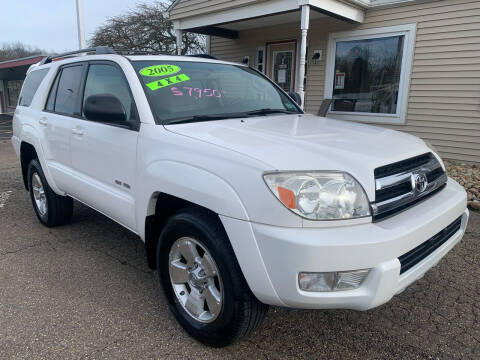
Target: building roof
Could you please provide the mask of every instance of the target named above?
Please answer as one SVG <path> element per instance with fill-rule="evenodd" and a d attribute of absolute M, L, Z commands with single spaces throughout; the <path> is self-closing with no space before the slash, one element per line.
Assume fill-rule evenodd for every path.
<path fill-rule="evenodd" d="M 418 2 L 420 0 L 346 0 L 347 2 L 352 3 L 359 6 L 363 8 L 373 8 L 381 6 L 394 6 L 399 4 L 406 3 Z M 174 0 L 167 9 L 168 15 L 172 10 L 175 7 L 184 0 Z M 292 0 L 292 2 L 297 2 L 300 6 L 300 2 L 297 0 Z M 189 6 L 185 6 L 185 11 L 189 10 Z M 194 4 L 197 5 L 202 1 L 198 1 Z M 246 7 L 253 4 L 245 4 Z M 436 1 L 434 0 L 423 0 L 426 1 Z M 207 2 L 209 1 L 204 1 Z M 212 4 L 207 4 L 210 5 Z"/>
<path fill-rule="evenodd" d="M 43 58 L 47 57 L 43 55 L 35 55 L 33 56 L 32 56 L 16 59 L 0 62 L 0 69 L 4 69 L 16 67 L 23 66 L 31 65 L 40 62 Z"/>
<path fill-rule="evenodd" d="M 181 0 L 176 0 L 174 1 L 173 1 L 167 9 L 167 13 L 169 13 L 173 7 L 175 7 L 180 1 Z"/>
<path fill-rule="evenodd" d="M 27 72 L 30 66 L 39 62 L 46 57 L 43 55 L 35 55 L 33 56 L 0 62 L 0 80 L 24 80 Z"/>

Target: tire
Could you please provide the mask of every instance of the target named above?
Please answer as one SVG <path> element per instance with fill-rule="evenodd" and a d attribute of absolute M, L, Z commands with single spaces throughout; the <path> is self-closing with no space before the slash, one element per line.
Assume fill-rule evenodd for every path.
<path fill-rule="evenodd" d="M 226 233 L 217 216 L 201 209 L 189 208 L 171 217 L 167 222 L 160 236 L 157 248 L 157 261 L 159 273 L 159 278 L 170 308 L 177 320 L 190 335 L 206 345 L 216 347 L 224 347 L 249 334 L 261 324 L 269 307 L 257 300 L 249 288 L 239 266 Z M 179 256 L 179 249 L 185 249 L 185 242 L 196 249 L 201 259 L 201 264 L 211 264 L 204 267 L 204 274 L 208 275 L 214 273 L 218 275 L 207 278 L 203 291 L 205 299 L 202 316 L 196 316 L 195 311 L 189 312 L 187 302 L 183 305 L 182 288 L 188 298 L 194 295 L 197 278 L 191 273 L 197 270 L 187 270 L 189 280 L 188 285 L 173 282 L 177 277 L 171 273 L 171 262 L 181 267 L 188 266 L 188 257 Z M 215 293 L 215 289 L 219 290 L 216 298 L 221 300 L 221 305 L 210 306 L 213 302 L 208 302 L 207 298 L 212 299 L 211 293 Z M 213 259 L 213 263 L 207 259 Z"/>
<path fill-rule="evenodd" d="M 30 196 L 34 210 L 40 222 L 47 227 L 53 227 L 63 225 L 69 223 L 71 220 L 73 212 L 73 200 L 69 197 L 57 195 L 50 187 L 46 179 L 40 164 L 36 158 L 29 163 L 27 175 L 28 177 L 28 185 Z"/>

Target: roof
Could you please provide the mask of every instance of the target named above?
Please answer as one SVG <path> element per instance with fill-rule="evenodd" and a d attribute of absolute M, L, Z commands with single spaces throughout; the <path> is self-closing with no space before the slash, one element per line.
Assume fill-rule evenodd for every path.
<path fill-rule="evenodd" d="M 47 56 L 41 55 L 36 55 L 28 57 L 27 57 L 0 62 L 0 69 L 3 69 L 16 67 L 30 65 L 40 62 L 42 59 L 46 57 Z"/>
<path fill-rule="evenodd" d="M 373 8 L 389 6 L 395 6 L 399 4 L 406 3 L 412 3 L 421 1 L 419 0 L 346 0 L 346 2 L 359 6 L 363 8 Z M 173 8 L 177 6 L 182 0 L 174 0 L 168 7 L 166 11 L 169 15 Z M 256 1 L 254 1 L 251 3 L 245 4 L 241 6 L 247 7 L 250 6 L 255 5 Z M 298 4 L 300 6 L 302 2 L 298 0 L 290 0 L 294 3 Z M 185 11 L 189 11 L 189 6 L 184 6 Z M 213 6 L 207 1 L 203 2 L 209 3 L 204 6 Z M 197 1 L 194 5 L 199 5 L 197 4 L 202 1 Z M 304 0 L 303 3 L 309 3 L 309 1 Z M 425 1 L 437 1 L 435 0 L 422 0 Z M 342 2 L 342 0 L 339 1 Z"/>
<path fill-rule="evenodd" d="M 172 2 L 169 6 L 166 11 L 167 11 L 168 14 L 173 8 L 174 7 L 180 2 L 180 0 L 176 0 Z"/>
<path fill-rule="evenodd" d="M 126 55 L 127 58 L 133 61 L 153 61 L 157 60 L 166 61 L 192 62 L 207 63 L 228 64 L 233 65 L 244 65 L 238 63 L 230 62 L 212 58 L 207 58 L 194 56 L 164 55 Z"/>
<path fill-rule="evenodd" d="M 92 60 L 108 60 L 114 58 L 118 59 L 121 58 L 125 58 L 134 61 L 182 61 L 208 63 L 230 64 L 239 65 L 238 63 L 224 61 L 213 58 L 209 58 L 199 55 L 198 56 L 192 55 L 184 55 L 150 54 L 120 55 L 122 54 L 84 54 L 86 55 L 81 55 L 61 57 L 55 59 L 51 62 L 44 64 L 38 64 L 39 68 L 47 68 L 53 65 L 62 65 L 70 63 L 87 61 Z M 2 70 L 0 68 L 0 75 Z"/>

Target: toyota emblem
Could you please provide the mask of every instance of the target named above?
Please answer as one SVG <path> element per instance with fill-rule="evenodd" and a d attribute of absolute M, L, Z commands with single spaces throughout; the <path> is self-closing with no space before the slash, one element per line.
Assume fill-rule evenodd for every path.
<path fill-rule="evenodd" d="M 425 174 L 423 173 L 413 173 L 411 177 L 412 189 L 414 190 L 418 193 L 423 193 L 426 189 L 428 185 L 428 180 Z"/>

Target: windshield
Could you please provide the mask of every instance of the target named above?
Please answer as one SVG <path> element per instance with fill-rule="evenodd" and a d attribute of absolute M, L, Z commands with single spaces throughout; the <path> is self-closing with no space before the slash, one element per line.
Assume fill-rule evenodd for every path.
<path fill-rule="evenodd" d="M 162 124 L 215 120 L 236 117 L 243 117 L 264 115 L 278 113 L 302 113 L 295 103 L 272 83 L 256 71 L 245 66 L 224 64 L 181 61 L 159 61 L 133 61 L 134 67 L 143 83 L 151 108 L 158 122 Z"/>

